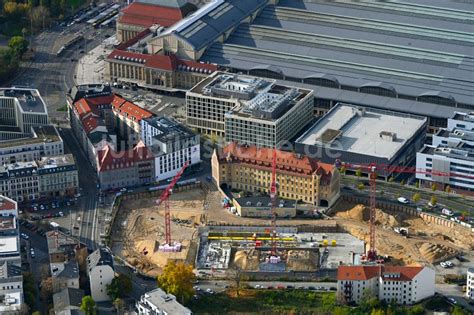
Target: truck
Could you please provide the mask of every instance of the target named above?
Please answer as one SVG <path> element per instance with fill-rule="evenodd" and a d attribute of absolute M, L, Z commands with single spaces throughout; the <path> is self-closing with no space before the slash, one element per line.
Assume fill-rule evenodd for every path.
<path fill-rule="evenodd" d="M 452 210 L 445 208 L 443 208 L 441 212 L 443 212 L 441 213 L 449 216 L 453 216 L 453 214 L 454 214 Z"/>

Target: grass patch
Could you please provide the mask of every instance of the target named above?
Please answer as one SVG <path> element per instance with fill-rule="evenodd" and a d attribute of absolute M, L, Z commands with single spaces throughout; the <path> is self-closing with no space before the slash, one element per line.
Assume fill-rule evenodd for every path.
<path fill-rule="evenodd" d="M 240 297 L 236 296 L 234 291 L 230 290 L 222 293 L 202 297 L 198 300 L 190 303 L 189 308 L 196 314 L 222 314 L 236 312 L 253 313 L 264 312 L 275 313 L 292 311 L 316 313 L 323 313 L 323 300 L 335 301 L 336 294 L 333 292 L 314 292 L 302 290 L 256 290 L 248 289 L 246 290 L 240 290 Z"/>
<path fill-rule="evenodd" d="M 66 112 L 67 110 L 67 105 L 63 105 L 65 106 L 62 106 L 58 108 L 57 107 L 57 111 L 62 112 Z"/>

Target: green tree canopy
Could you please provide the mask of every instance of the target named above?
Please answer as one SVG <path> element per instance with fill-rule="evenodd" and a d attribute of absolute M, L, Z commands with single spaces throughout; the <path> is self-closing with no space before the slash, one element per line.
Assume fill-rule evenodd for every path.
<path fill-rule="evenodd" d="M 173 262 L 168 262 L 164 269 L 163 274 L 158 277 L 158 285 L 164 290 L 168 293 L 175 295 L 179 301 L 186 301 L 190 299 L 194 294 L 193 283 L 196 278 L 194 274 L 192 265 L 189 265 L 182 262 L 175 263 L 177 262 L 171 261 Z"/>
<path fill-rule="evenodd" d="M 431 206 L 432 204 L 433 206 L 437 204 L 437 200 L 436 196 L 432 195 L 430 199 Z"/>
<path fill-rule="evenodd" d="M 8 44 L 8 48 L 9 46 L 14 52 L 17 56 L 21 57 L 27 50 L 28 46 L 28 42 L 24 37 L 20 36 L 15 36 L 11 38 Z"/>
<path fill-rule="evenodd" d="M 96 315 L 95 302 L 91 296 L 85 296 L 82 298 L 82 302 L 80 308 L 85 314 L 86 315 Z"/>
<path fill-rule="evenodd" d="M 132 282 L 130 277 L 126 275 L 122 274 L 119 274 L 118 276 L 114 278 L 110 284 L 106 286 L 106 290 L 107 294 L 111 297 L 112 301 L 116 301 L 115 300 L 123 297 L 128 294 L 132 291 Z"/>
<path fill-rule="evenodd" d="M 413 202 L 417 203 L 421 200 L 421 196 L 420 193 L 417 193 L 413 194 L 412 198 Z"/>

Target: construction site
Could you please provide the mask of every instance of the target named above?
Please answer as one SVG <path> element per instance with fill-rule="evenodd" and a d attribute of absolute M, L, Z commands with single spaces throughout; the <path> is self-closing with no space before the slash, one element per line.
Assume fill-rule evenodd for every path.
<path fill-rule="evenodd" d="M 342 197 L 330 211 L 319 219 L 277 219 L 274 210 L 271 218 L 243 218 L 226 209 L 225 196 L 211 184 L 197 181 L 186 185 L 178 185 L 173 189 L 179 178 L 179 174 L 163 190 L 135 195 L 131 194 L 123 197 L 115 219 L 111 237 L 113 251 L 121 256 L 138 269 L 151 276 L 157 276 L 169 260 L 178 260 L 195 265 L 197 269 L 222 270 L 236 268 L 250 272 L 311 272 L 334 269 L 343 264 L 380 263 L 396 265 L 432 265 L 461 254 L 469 256 L 474 254 L 471 230 L 441 224 L 428 220 L 412 209 L 401 209 L 399 205 L 387 205 L 379 210 L 375 198 L 375 176 L 371 177 L 371 190 L 368 206 L 350 202 Z M 276 197 L 275 170 L 273 166 L 272 185 L 269 190 L 272 201 Z"/>
<path fill-rule="evenodd" d="M 402 212 L 396 212 L 384 209 L 376 209 L 375 222 L 376 237 L 375 246 L 379 255 L 391 257 L 389 264 L 405 265 L 422 264 L 430 265 L 453 257 L 462 253 L 469 254 L 474 250 L 473 236 L 469 229 L 455 229 L 428 222 L 417 216 L 412 216 Z M 354 236 L 369 243 L 370 239 L 370 211 L 369 207 L 341 202 L 333 210 L 335 220 L 340 227 Z"/>

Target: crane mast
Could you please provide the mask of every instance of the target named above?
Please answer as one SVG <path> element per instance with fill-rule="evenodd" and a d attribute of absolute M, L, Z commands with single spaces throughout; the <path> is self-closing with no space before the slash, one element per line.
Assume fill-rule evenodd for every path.
<path fill-rule="evenodd" d="M 271 210 L 271 217 L 272 215 L 271 226 L 272 230 L 271 231 L 271 256 L 277 257 L 276 248 L 276 197 L 277 193 L 276 176 L 276 150 L 274 147 L 272 155 L 272 167 L 271 184 L 270 188 Z"/>
<path fill-rule="evenodd" d="M 186 162 L 181 169 L 175 176 L 168 186 L 166 188 L 158 200 L 157 198 L 156 203 L 159 205 L 164 202 L 165 210 L 165 245 L 171 246 L 171 226 L 169 201 L 169 197 L 171 194 L 173 188 L 180 178 L 189 164 L 189 162 Z"/>

